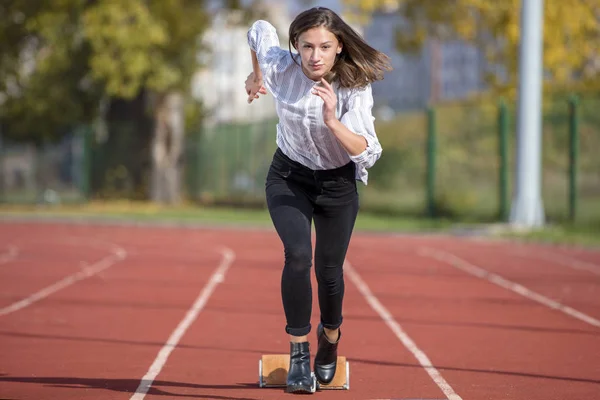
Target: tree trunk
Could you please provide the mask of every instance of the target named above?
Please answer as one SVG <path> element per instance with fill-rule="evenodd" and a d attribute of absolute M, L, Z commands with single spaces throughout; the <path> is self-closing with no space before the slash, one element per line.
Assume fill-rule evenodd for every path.
<path fill-rule="evenodd" d="M 155 128 L 152 143 L 152 170 L 151 197 L 152 201 L 162 204 L 178 204 L 181 200 L 181 183 L 182 175 L 180 159 L 182 154 L 184 138 L 184 130 L 183 99 L 180 93 L 171 92 L 159 97 L 155 110 Z"/>

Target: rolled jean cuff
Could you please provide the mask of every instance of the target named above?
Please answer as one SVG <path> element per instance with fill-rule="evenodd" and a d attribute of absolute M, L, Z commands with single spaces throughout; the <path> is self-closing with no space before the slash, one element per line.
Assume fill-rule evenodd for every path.
<path fill-rule="evenodd" d="M 309 334 L 311 330 L 311 324 L 301 328 L 291 328 L 288 326 L 286 326 L 286 333 L 293 336 L 305 336 Z"/>
<path fill-rule="evenodd" d="M 325 328 L 329 329 L 330 330 L 335 330 L 339 328 L 342 324 L 343 319 L 340 319 L 340 322 L 335 324 L 331 324 L 325 323 L 321 320 L 321 325 Z"/>

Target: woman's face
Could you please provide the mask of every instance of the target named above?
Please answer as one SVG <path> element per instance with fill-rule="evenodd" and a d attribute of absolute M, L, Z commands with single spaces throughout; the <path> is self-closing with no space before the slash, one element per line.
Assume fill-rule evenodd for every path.
<path fill-rule="evenodd" d="M 340 53 L 342 49 L 342 45 L 337 39 L 335 35 L 323 27 L 317 27 L 308 30 L 299 35 L 296 45 L 297 50 L 301 56 L 302 64 L 302 68 L 306 76 L 315 81 L 320 81 L 331 69 L 335 63 L 336 55 Z"/>

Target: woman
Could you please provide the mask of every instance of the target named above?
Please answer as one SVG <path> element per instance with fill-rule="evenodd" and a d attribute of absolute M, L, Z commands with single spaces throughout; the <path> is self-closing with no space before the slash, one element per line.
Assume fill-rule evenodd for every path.
<path fill-rule="evenodd" d="M 286 321 L 286 331 L 290 336 L 290 364 L 286 383 L 288 392 L 312 393 L 316 385 L 311 373 L 309 344 L 307 336 L 311 329 L 312 294 L 310 272 L 312 262 L 311 225 L 314 220 L 316 234 L 315 251 L 315 271 L 318 284 L 318 298 L 321 315 L 317 332 L 318 348 L 314 360 L 314 374 L 320 383 L 328 384 L 335 376 L 338 344 L 341 336 L 342 310 L 344 291 L 343 264 L 359 207 L 356 179 L 367 185 L 368 170 L 380 157 L 382 150 L 375 132 L 371 111 L 373 104 L 370 82 L 383 79 L 383 71 L 391 69 L 387 56 L 371 47 L 335 13 L 327 8 L 316 7 L 299 14 L 289 27 L 289 51 L 281 49 L 275 28 L 265 20 L 256 21 L 248 31 L 248 42 L 251 49 L 253 71 L 245 82 L 249 103 L 270 91 L 275 98 L 279 122 L 277 129 L 277 148 L 266 178 L 266 199 L 271 218 L 283 244 L 285 259 L 281 282 L 281 292 Z M 292 45 L 298 52 L 292 54 Z"/>

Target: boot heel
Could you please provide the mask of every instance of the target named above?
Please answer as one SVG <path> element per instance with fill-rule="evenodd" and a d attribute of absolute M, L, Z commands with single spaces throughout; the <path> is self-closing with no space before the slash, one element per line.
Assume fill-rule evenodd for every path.
<path fill-rule="evenodd" d="M 335 376 L 337 365 L 337 350 L 339 341 L 341 337 L 341 329 L 339 332 L 338 338 L 335 343 L 331 343 L 328 339 L 321 324 L 320 323 L 317 330 L 318 348 L 314 363 L 314 371 L 317 381 L 322 384 L 327 384 L 331 382 Z"/>
<path fill-rule="evenodd" d="M 286 392 L 291 393 L 314 393 L 316 390 L 316 380 L 310 369 L 310 349 L 308 341 L 301 343 L 290 343 L 290 363 L 286 383 Z"/>

